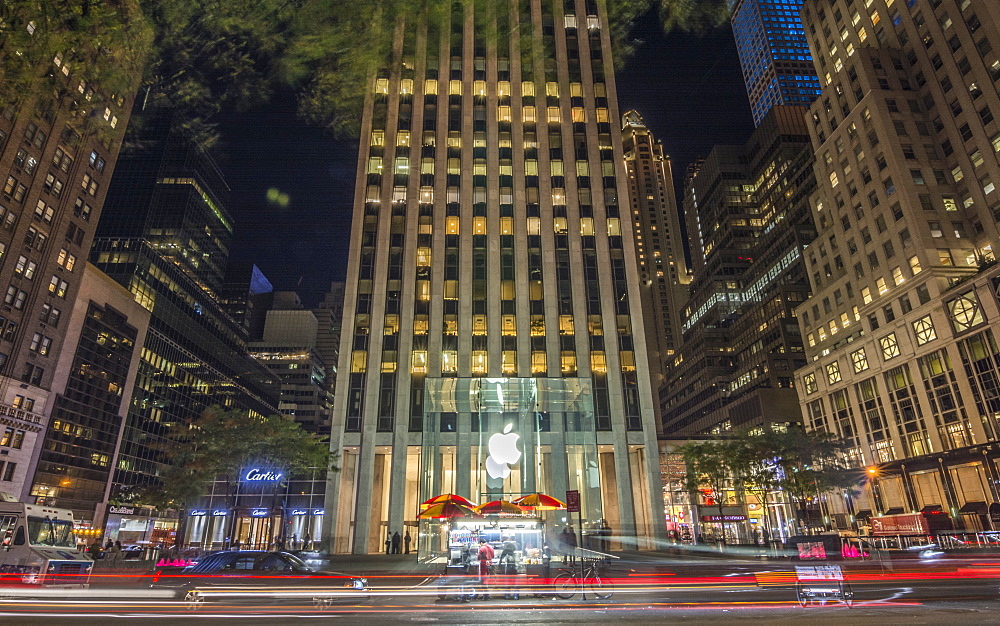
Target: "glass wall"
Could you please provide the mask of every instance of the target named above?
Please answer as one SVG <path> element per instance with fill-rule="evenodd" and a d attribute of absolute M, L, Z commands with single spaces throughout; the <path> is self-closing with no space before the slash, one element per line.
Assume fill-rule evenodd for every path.
<path fill-rule="evenodd" d="M 424 399 L 425 413 L 421 454 L 420 503 L 444 493 L 454 493 L 479 503 L 502 499 L 509 501 L 530 493 L 543 493 L 564 501 L 568 490 L 580 491 L 582 521 L 586 528 L 600 526 L 603 513 L 591 380 L 587 378 L 427 378 L 425 384 Z M 418 546 L 421 557 L 444 552 L 447 534 L 441 531 L 449 520 L 421 520 Z M 540 511 L 546 536 L 554 539 L 570 516 L 564 511 Z"/>

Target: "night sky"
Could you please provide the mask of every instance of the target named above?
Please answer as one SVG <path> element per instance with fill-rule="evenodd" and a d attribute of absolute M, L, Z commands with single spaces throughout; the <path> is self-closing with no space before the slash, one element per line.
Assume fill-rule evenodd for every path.
<path fill-rule="evenodd" d="M 229 113 L 219 127 L 223 141 L 216 155 L 233 191 L 229 206 L 237 227 L 232 259 L 254 261 L 278 290 L 296 290 L 308 307 L 320 300 L 332 281 L 345 279 L 357 156 L 357 141 L 335 141 L 325 131 L 307 126 L 296 117 L 294 94 L 280 93 L 263 109 L 248 113 Z M 718 143 L 743 143 L 754 129 L 732 36 L 728 27 L 704 34 L 660 34 L 653 18 L 639 23 L 634 34 L 644 42 L 616 77 L 621 112 L 636 108 L 672 158 L 678 195 L 686 165 Z M 268 189 L 276 189 L 289 197 L 285 207 L 268 200 Z"/>

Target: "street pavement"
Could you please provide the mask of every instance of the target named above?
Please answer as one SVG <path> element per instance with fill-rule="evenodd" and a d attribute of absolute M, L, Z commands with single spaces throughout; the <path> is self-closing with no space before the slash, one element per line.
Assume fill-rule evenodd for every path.
<path fill-rule="evenodd" d="M 713 555 L 685 556 L 649 552 L 620 554 L 611 573 L 615 594 L 605 601 L 577 595 L 568 599 L 555 598 L 543 580 L 538 588 L 519 587 L 519 599 L 504 599 L 504 589 L 493 586 L 490 600 L 478 599 L 467 602 L 439 598 L 439 568 L 419 564 L 414 555 L 334 556 L 323 568 L 352 575 L 365 574 L 373 591 L 370 600 L 351 606 L 314 606 L 306 599 L 297 605 L 208 603 L 194 611 L 176 599 L 152 596 L 147 579 L 131 576 L 119 581 L 104 578 L 83 593 L 56 592 L 46 597 L 0 593 L 0 623 L 99 623 L 113 619 L 116 623 L 185 622 L 206 620 L 279 624 L 305 619 L 344 624 L 396 623 L 489 624 L 604 624 L 619 620 L 649 623 L 698 622 L 728 624 L 752 619 L 773 622 L 831 624 L 969 624 L 1000 623 L 996 609 L 1000 591 L 1000 557 L 922 561 L 914 559 L 886 564 L 869 563 L 845 568 L 855 595 L 852 608 L 834 599 L 800 606 L 796 596 L 794 564 L 786 560 L 734 559 Z M 535 598 L 533 591 L 546 592 Z"/>

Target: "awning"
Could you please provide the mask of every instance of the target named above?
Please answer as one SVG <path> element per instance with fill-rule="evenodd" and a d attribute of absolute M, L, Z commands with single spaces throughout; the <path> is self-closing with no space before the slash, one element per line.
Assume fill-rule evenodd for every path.
<path fill-rule="evenodd" d="M 921 509 L 921 513 L 942 512 L 943 510 L 942 506 L 937 504 L 927 505 Z"/>
<path fill-rule="evenodd" d="M 980 501 L 970 501 L 972 502 L 967 502 L 960 508 L 959 513 L 962 514 L 980 514 L 985 515 L 988 511 L 988 506 L 986 502 Z"/>
<path fill-rule="evenodd" d="M 872 510 L 861 510 L 854 514 L 854 518 L 857 520 L 866 520 L 872 517 Z"/>
<path fill-rule="evenodd" d="M 902 514 L 906 511 L 901 507 L 893 507 L 885 511 L 884 515 L 895 515 Z"/>

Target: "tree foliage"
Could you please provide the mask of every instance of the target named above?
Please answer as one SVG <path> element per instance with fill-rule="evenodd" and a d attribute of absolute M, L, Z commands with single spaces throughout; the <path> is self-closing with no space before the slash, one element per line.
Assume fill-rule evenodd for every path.
<path fill-rule="evenodd" d="M 17 101 L 28 101 L 44 90 L 51 90 L 56 83 L 51 79 L 57 71 L 73 71 L 83 68 L 89 83 L 100 85 L 99 100 L 132 87 L 145 66 L 153 31 L 137 0 L 2 0 L 0 4 L 0 104 L 7 105 Z M 52 63 L 58 54 L 60 59 L 59 68 Z"/>
<path fill-rule="evenodd" d="M 827 433 L 807 432 L 799 428 L 791 428 L 784 432 L 743 433 L 728 439 L 688 443 L 680 449 L 687 465 L 689 489 L 692 493 L 710 487 L 719 499 L 727 488 L 734 490 L 739 500 L 743 492 L 750 492 L 763 504 L 774 491 L 785 491 L 798 506 L 796 514 L 802 522 L 805 518 L 808 503 L 821 494 L 837 489 L 854 490 L 864 481 L 863 472 L 851 466 L 846 455 L 847 443 Z"/>
<path fill-rule="evenodd" d="M 214 141 L 213 117 L 225 108 L 247 109 L 263 103 L 277 87 L 296 89 L 300 95 L 300 114 L 309 122 L 342 135 L 357 132 L 367 85 L 377 68 L 387 65 L 396 29 L 446 20 L 455 0 L 152 0 L 0 0 L 0 96 L 22 95 L 46 86 L 41 79 L 52 70 L 50 61 L 57 52 L 71 55 L 104 90 L 113 93 L 143 73 L 143 102 L 176 109 L 190 131 L 204 146 Z M 638 18 L 655 10 L 665 30 L 699 30 L 723 23 L 731 11 L 732 0 L 607 0 L 610 34 L 619 64 L 630 55 L 639 42 L 631 35 Z M 531 0 L 458 0 L 463 5 L 475 2 L 478 15 L 499 16 L 512 5 Z"/>
<path fill-rule="evenodd" d="M 288 475 L 315 467 L 335 469 L 328 446 L 324 439 L 306 431 L 292 419 L 279 415 L 261 417 L 237 410 L 225 410 L 213 406 L 192 422 L 177 424 L 170 429 L 167 442 L 162 450 L 169 464 L 161 477 L 161 484 L 150 488 L 138 498 L 145 503 L 163 507 L 184 508 L 204 494 L 211 482 L 217 478 L 237 480 L 240 471 L 252 464 L 262 467 L 283 468 Z"/>

